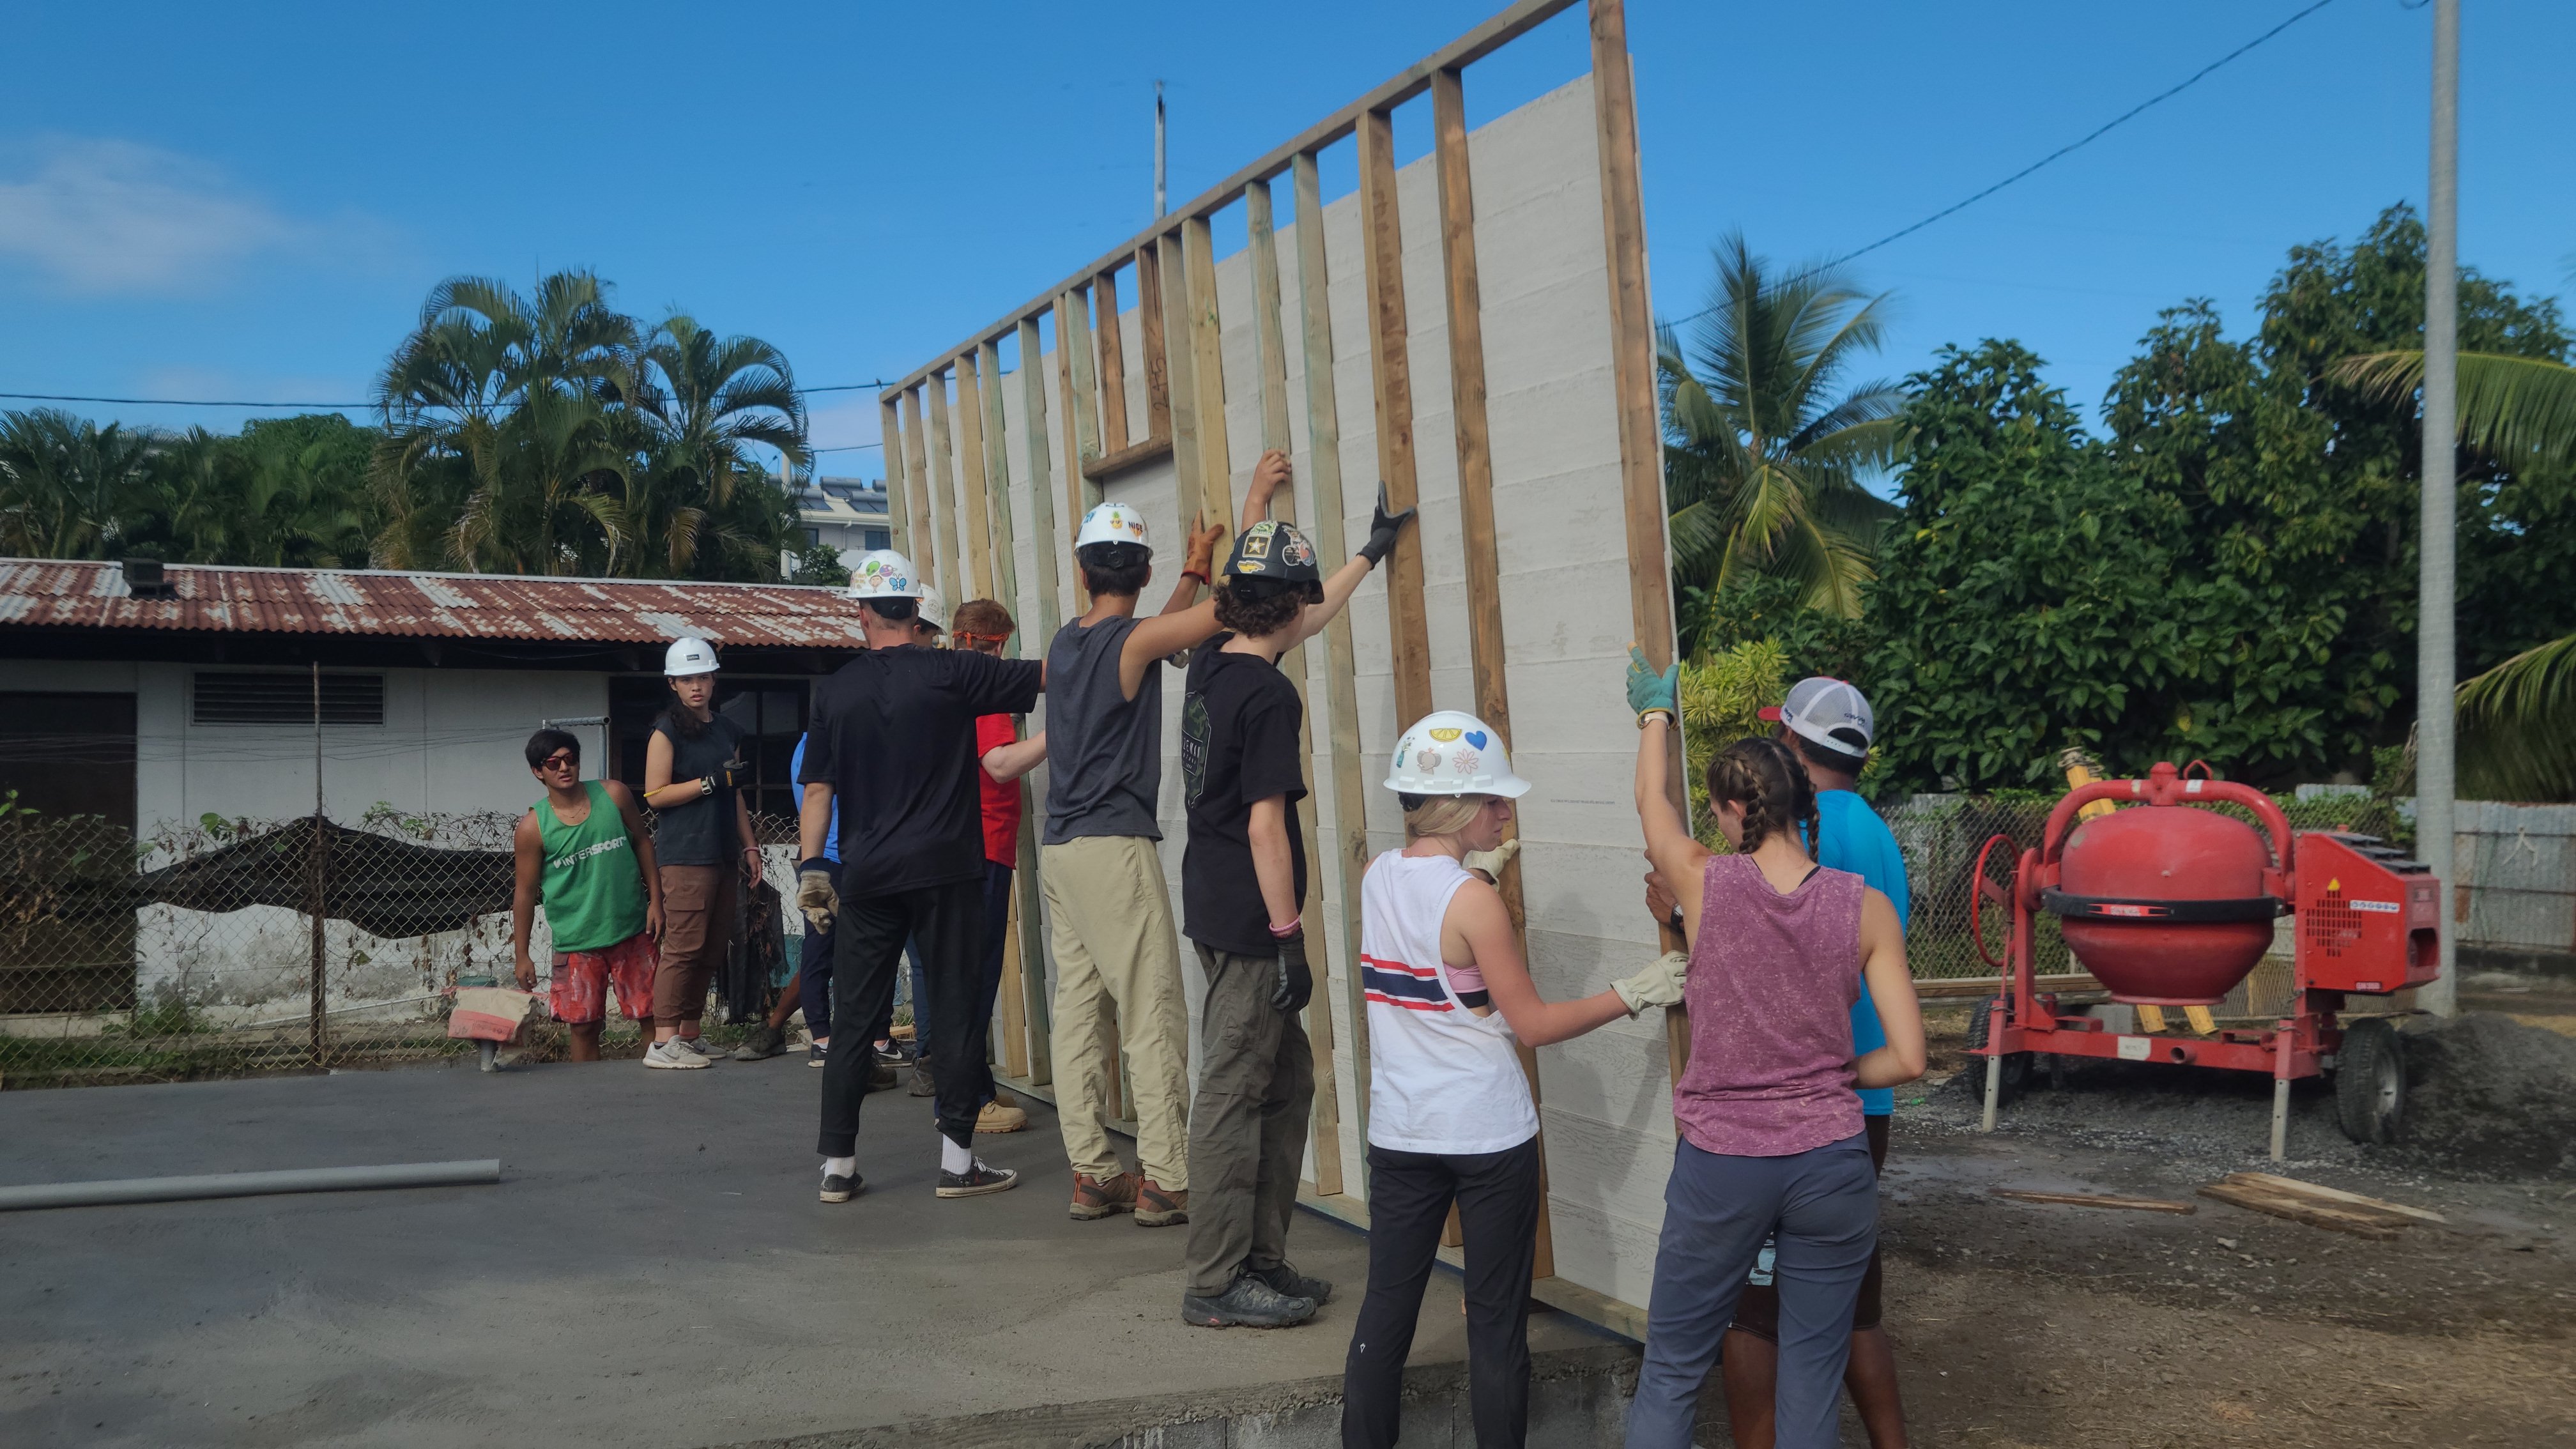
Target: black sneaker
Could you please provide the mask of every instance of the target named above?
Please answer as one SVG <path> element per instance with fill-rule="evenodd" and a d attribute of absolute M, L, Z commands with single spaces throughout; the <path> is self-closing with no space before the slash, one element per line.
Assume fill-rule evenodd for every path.
<path fill-rule="evenodd" d="M 842 1203 L 848 1201 L 864 1189 L 863 1179 L 855 1173 L 845 1176 L 826 1173 L 821 1179 L 820 1201 L 827 1203 Z"/>
<path fill-rule="evenodd" d="M 747 1061 L 764 1059 L 783 1053 L 785 1049 L 785 1034 L 782 1028 L 765 1024 L 755 1028 L 732 1054 L 734 1059 Z"/>
<path fill-rule="evenodd" d="M 891 1040 L 874 1044 L 872 1050 L 875 1060 L 899 1070 L 912 1064 L 916 1056 L 914 1045 L 901 1041 Z"/>
<path fill-rule="evenodd" d="M 818 1044 L 809 1044 L 806 1060 L 806 1065 L 810 1068 L 820 1069 L 826 1065 L 828 1058 L 828 1048 Z"/>
<path fill-rule="evenodd" d="M 1181 1317 L 1190 1325 L 1217 1328 L 1233 1327 L 1280 1328 L 1302 1324 L 1314 1316 L 1317 1306 L 1312 1299 L 1283 1295 L 1249 1271 L 1240 1272 L 1224 1293 L 1214 1298 L 1185 1294 Z"/>
<path fill-rule="evenodd" d="M 1303 1276 L 1284 1260 L 1266 1269 L 1246 1266 L 1245 1273 L 1258 1279 L 1284 1297 L 1309 1299 L 1319 1307 L 1328 1301 L 1333 1288 L 1329 1281 Z"/>
<path fill-rule="evenodd" d="M 930 1063 L 925 1060 L 917 1060 L 913 1063 L 907 1090 L 909 1096 L 917 1098 L 928 1098 L 936 1095 L 936 1084 Z"/>
<path fill-rule="evenodd" d="M 973 1160 L 968 1171 L 959 1173 L 941 1170 L 935 1195 L 940 1198 L 961 1198 L 1007 1191 L 1016 1186 L 1018 1175 L 1015 1170 L 991 1167 L 978 1159 Z"/>

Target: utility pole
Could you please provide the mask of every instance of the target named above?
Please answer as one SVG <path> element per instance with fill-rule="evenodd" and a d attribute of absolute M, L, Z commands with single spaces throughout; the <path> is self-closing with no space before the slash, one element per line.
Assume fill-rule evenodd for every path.
<path fill-rule="evenodd" d="M 308 862 L 310 939 L 309 944 L 309 1048 L 316 1066 L 324 1060 L 326 1048 L 326 924 L 324 892 L 326 866 L 321 685 L 317 658 L 311 662 L 311 688 L 313 715 L 315 810 Z"/>
<path fill-rule="evenodd" d="M 2457 682 L 2455 593 L 2457 314 L 2457 192 L 2458 0 L 2434 0 L 2434 19 L 2422 436 L 2417 753 L 2417 853 L 2444 885 L 2440 978 L 2418 992 L 2418 1006 L 2446 1018 L 2457 1013 L 2455 918 L 2455 691 Z"/>
<path fill-rule="evenodd" d="M 1153 187 L 1154 218 L 1158 220 L 1167 214 L 1166 115 L 1164 96 L 1164 82 L 1158 79 L 1154 82 L 1155 104 Z"/>

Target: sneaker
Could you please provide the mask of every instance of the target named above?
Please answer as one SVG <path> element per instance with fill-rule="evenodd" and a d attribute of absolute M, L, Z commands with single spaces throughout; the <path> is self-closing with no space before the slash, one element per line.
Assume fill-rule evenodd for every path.
<path fill-rule="evenodd" d="M 819 1069 L 825 1067 L 828 1057 L 827 1047 L 817 1044 L 809 1044 L 807 1050 L 806 1065 L 810 1068 Z"/>
<path fill-rule="evenodd" d="M 1076 1220 L 1097 1220 L 1120 1212 L 1135 1210 L 1139 1198 L 1138 1180 L 1132 1175 L 1121 1172 L 1103 1181 L 1077 1171 L 1069 1216 Z"/>
<path fill-rule="evenodd" d="M 643 1052 L 643 1064 L 649 1068 L 674 1069 L 703 1069 L 711 1065 L 708 1057 L 682 1047 L 676 1039 L 671 1041 L 655 1043 Z"/>
<path fill-rule="evenodd" d="M 907 1091 L 909 1096 L 919 1098 L 933 1097 L 936 1093 L 935 1079 L 927 1061 L 916 1060 L 913 1064 Z"/>
<path fill-rule="evenodd" d="M 732 1054 L 734 1059 L 748 1061 L 765 1059 L 783 1053 L 786 1048 L 785 1032 L 781 1028 L 764 1024 L 754 1029 L 745 1040 Z"/>
<path fill-rule="evenodd" d="M 1007 1191 L 1016 1186 L 1018 1175 L 1015 1170 L 990 1167 L 978 1158 L 972 1160 L 969 1170 L 960 1174 L 941 1169 L 935 1195 L 940 1198 L 961 1198 Z"/>
<path fill-rule="evenodd" d="M 1185 1294 L 1181 1317 L 1192 1326 L 1219 1328 L 1238 1326 L 1257 1328 L 1282 1328 L 1304 1323 L 1313 1317 L 1317 1307 L 1311 1299 L 1283 1295 L 1248 1271 L 1239 1273 L 1223 1294 L 1212 1298 Z"/>
<path fill-rule="evenodd" d="M 1166 1190 L 1148 1177 L 1140 1181 L 1134 1208 L 1136 1224 L 1141 1227 L 1160 1227 L 1188 1223 L 1188 1189 Z"/>
<path fill-rule="evenodd" d="M 911 1043 L 900 1041 L 888 1041 L 875 1044 L 871 1050 L 876 1060 L 899 1070 L 912 1064 L 916 1055 Z"/>
<path fill-rule="evenodd" d="M 997 1100 L 986 1104 L 981 1108 L 974 1129 L 978 1134 L 1002 1134 L 1022 1130 L 1027 1124 L 1027 1112 L 1016 1106 L 1006 1106 Z"/>
<path fill-rule="evenodd" d="M 825 1173 L 822 1178 L 819 1198 L 824 1203 L 845 1203 L 864 1189 L 863 1179 L 855 1173 L 845 1176 Z"/>
<path fill-rule="evenodd" d="M 1308 1299 L 1320 1307 L 1329 1300 L 1333 1286 L 1329 1281 L 1303 1276 L 1284 1260 L 1266 1269 L 1246 1266 L 1245 1272 L 1261 1281 L 1283 1296 Z"/>
<path fill-rule="evenodd" d="M 694 1037 L 677 1037 L 672 1040 L 672 1044 L 691 1052 L 705 1060 L 711 1062 L 724 1054 L 701 1036 Z"/>

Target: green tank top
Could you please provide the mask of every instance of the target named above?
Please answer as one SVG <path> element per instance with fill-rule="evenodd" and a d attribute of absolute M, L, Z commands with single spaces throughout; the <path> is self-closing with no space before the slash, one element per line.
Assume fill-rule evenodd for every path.
<path fill-rule="evenodd" d="M 580 825 L 566 825 L 559 820 L 548 798 L 542 797 L 533 804 L 544 848 L 539 888 L 556 952 L 598 951 L 633 937 L 645 929 L 647 900 L 637 859 L 621 815 L 601 781 L 584 782 L 591 809 Z"/>

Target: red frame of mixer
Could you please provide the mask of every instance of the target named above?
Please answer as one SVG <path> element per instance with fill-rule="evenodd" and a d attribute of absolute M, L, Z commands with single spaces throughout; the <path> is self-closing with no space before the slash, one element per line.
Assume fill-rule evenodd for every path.
<path fill-rule="evenodd" d="M 2010 892 L 1986 874 L 1987 858 L 2010 837 L 1996 836 L 1980 851 L 1971 903 L 1971 936 L 1980 955 L 2002 971 L 2007 989 L 1990 1004 L 1986 1045 L 1970 1052 L 1979 1058 L 2026 1051 L 2254 1071 L 2289 1080 L 2319 1075 L 2344 1036 L 2335 1014 L 2362 980 L 2385 984 L 2376 995 L 2423 984 L 2438 975 L 2439 881 L 2427 874 L 2398 875 L 2330 833 L 2295 837 L 2277 804 L 2259 791 L 2229 782 L 2185 776 L 2169 763 L 2158 763 L 2147 778 L 2091 782 L 2067 793 L 2052 810 L 2039 847 L 2021 853 Z M 2395 885 L 2397 910 L 2368 909 L 2355 932 L 2339 933 L 2333 960 L 2302 931 L 2293 949 L 2293 1007 L 2272 1030 L 2223 1029 L 2205 1038 L 2111 1032 L 2097 1018 L 2057 1014 L 2054 993 L 2039 992 L 2035 979 L 2035 921 L 2043 891 L 2059 885 L 2062 851 L 2079 811 L 2098 800 L 2184 808 L 2196 803 L 2235 803 L 2253 812 L 2270 838 L 2275 863 L 2263 872 L 2263 891 L 2305 912 L 2330 904 L 2322 893 L 2313 901 L 2298 894 L 2300 865 Z M 1980 927 L 1984 902 L 2012 905 L 2013 924 L 2003 961 L 1987 955 Z M 2357 968 L 2356 960 L 2386 962 L 2394 951 L 2394 967 Z M 2301 859 L 2310 850 L 2323 851 L 2314 862 Z"/>

